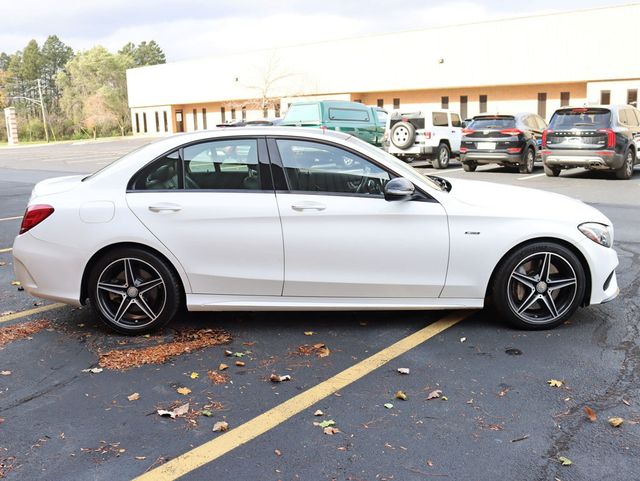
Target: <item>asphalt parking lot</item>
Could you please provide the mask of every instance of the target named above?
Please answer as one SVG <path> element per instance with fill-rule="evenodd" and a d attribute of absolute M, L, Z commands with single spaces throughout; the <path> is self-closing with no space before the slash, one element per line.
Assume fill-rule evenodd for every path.
<path fill-rule="evenodd" d="M 357 481 L 442 479 L 457 480 L 636 480 L 640 471 L 640 343 L 638 296 L 640 292 L 640 211 L 640 166 L 630 181 L 617 181 L 609 174 L 569 171 L 556 178 L 545 177 L 539 164 L 531 176 L 492 166 L 480 167 L 476 173 L 465 173 L 456 161 L 446 171 L 422 170 L 426 173 L 512 184 L 569 194 L 597 207 L 612 219 L 616 228 L 615 246 L 621 261 L 617 272 L 622 294 L 613 303 L 579 310 L 569 322 L 552 331 L 522 332 L 503 326 L 491 312 L 204 313 L 186 314 L 159 334 L 136 338 L 115 335 L 98 325 L 89 307 L 75 309 L 32 298 L 13 285 L 11 246 L 33 184 L 42 178 L 74 172 L 91 172 L 149 140 L 128 140 L 0 150 L 0 478 L 61 480 L 164 479 L 211 480 L 334 480 Z M 186 411 L 174 419 L 157 415 L 157 409 L 176 410 Z M 617 429 L 607 421 L 614 416 L 625 420 Z M 220 421 L 228 424 L 228 432 L 212 431 Z M 272 374 L 292 377 L 280 383 L 269 380 Z M 594 410 L 596 421 L 589 420 L 584 407 Z M 409 375 L 398 373 L 397 368 L 409 368 Z M 561 387 L 550 386 L 549 380 L 561 381 Z M 406 400 L 396 398 L 398 390 L 406 394 Z"/>

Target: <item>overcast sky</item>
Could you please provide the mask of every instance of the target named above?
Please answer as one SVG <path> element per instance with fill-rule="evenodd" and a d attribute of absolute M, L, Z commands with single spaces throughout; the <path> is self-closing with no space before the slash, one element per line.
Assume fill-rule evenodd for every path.
<path fill-rule="evenodd" d="M 480 1 L 380 0 L 238 0 L 231 1 L 199 0 L 0 0 L 1 21 L 0 36 L 0 50 L 10 53 L 23 48 L 32 37 L 41 44 L 49 34 L 56 34 L 66 43 L 77 50 L 101 44 L 115 52 L 129 41 L 156 40 L 164 50 L 169 61 L 311 42 L 320 40 L 479 21 L 510 16 L 615 5 L 630 2 L 605 0 L 512 0 L 508 2 L 497 0 Z"/>

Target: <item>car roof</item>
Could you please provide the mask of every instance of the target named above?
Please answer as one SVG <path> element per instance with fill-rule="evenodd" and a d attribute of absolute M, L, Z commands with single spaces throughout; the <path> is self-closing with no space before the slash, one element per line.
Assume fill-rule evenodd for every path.
<path fill-rule="evenodd" d="M 315 101 L 305 101 L 293 102 L 289 108 L 298 105 L 306 105 L 321 104 L 328 107 L 353 107 L 358 106 L 364 109 L 370 108 L 369 107 L 359 102 L 348 101 L 344 100 L 317 100 Z"/>

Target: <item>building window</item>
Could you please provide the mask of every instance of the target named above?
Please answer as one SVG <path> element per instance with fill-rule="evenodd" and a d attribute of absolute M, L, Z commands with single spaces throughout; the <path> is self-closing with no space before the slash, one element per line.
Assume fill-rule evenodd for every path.
<path fill-rule="evenodd" d="M 636 89 L 629 89 L 627 92 L 627 104 L 633 106 L 637 108 L 638 107 L 637 103 L 638 95 L 638 90 Z"/>
<path fill-rule="evenodd" d="M 159 112 L 156 111 L 154 114 L 155 114 L 155 130 L 156 132 L 160 132 L 159 117 Z"/>
<path fill-rule="evenodd" d="M 246 106 L 242 106 L 241 112 L 242 116 L 242 120 L 245 121 L 246 119 Z"/>
<path fill-rule="evenodd" d="M 207 130 L 207 112 L 206 108 L 202 108 L 202 116 L 203 120 L 202 122 L 203 126 L 203 130 Z"/>
<path fill-rule="evenodd" d="M 395 109 L 399 109 L 400 107 L 400 98 L 394 98 L 393 101 L 393 108 Z"/>
<path fill-rule="evenodd" d="M 236 119 L 236 110 L 237 109 L 233 108 L 231 110 L 231 119 L 234 120 Z"/>
<path fill-rule="evenodd" d="M 467 119 L 468 115 L 468 96 L 460 96 L 460 114 L 463 120 Z"/>
<path fill-rule="evenodd" d="M 267 118 L 268 116 L 268 108 L 266 105 L 263 109 L 263 118 Z"/>
<path fill-rule="evenodd" d="M 224 123 L 226 119 L 225 108 L 226 107 L 222 107 L 220 108 L 221 118 L 221 122 Z"/>
<path fill-rule="evenodd" d="M 135 115 L 135 124 L 136 132 L 139 133 L 140 133 L 139 115 L 137 112 Z"/>
<path fill-rule="evenodd" d="M 382 108 L 384 107 L 384 99 L 377 99 L 377 107 Z"/>
<path fill-rule="evenodd" d="M 444 109 L 449 109 L 449 97 L 447 96 L 442 96 L 441 99 L 441 108 Z"/>
<path fill-rule="evenodd" d="M 561 92 L 560 99 L 560 105 L 563 106 L 568 106 L 570 102 L 570 92 Z"/>
<path fill-rule="evenodd" d="M 143 113 L 143 129 L 144 133 L 147 133 L 147 118 L 146 113 L 147 112 Z"/>
<path fill-rule="evenodd" d="M 164 129 L 165 132 L 168 132 L 168 118 L 167 111 L 163 111 Z"/>
<path fill-rule="evenodd" d="M 280 104 L 278 101 L 275 105 L 275 117 L 278 118 L 280 117 Z"/>
<path fill-rule="evenodd" d="M 545 119 L 546 119 L 546 112 L 547 94 L 545 93 L 538 93 L 538 101 L 537 112 L 539 116 Z"/>
<path fill-rule="evenodd" d="M 197 113 L 197 109 L 194 108 L 193 111 L 193 118 L 194 130 L 198 130 Z"/>
<path fill-rule="evenodd" d="M 604 90 L 600 92 L 600 104 L 603 105 L 609 105 L 610 103 L 610 91 L 608 90 Z"/>
<path fill-rule="evenodd" d="M 487 111 L 487 95 L 480 95 L 479 98 L 479 109 L 480 113 L 486 113 Z"/>
<path fill-rule="evenodd" d="M 362 103 L 362 100 L 360 99 L 355 99 L 354 102 L 358 103 Z"/>

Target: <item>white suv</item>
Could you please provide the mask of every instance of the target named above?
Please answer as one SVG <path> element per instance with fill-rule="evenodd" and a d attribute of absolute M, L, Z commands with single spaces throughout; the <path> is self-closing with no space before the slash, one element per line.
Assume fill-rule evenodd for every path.
<path fill-rule="evenodd" d="M 459 114 L 443 110 L 435 111 L 417 111 L 409 112 L 393 111 L 387 119 L 383 147 L 386 151 L 395 156 L 407 161 L 427 159 L 431 161 L 434 168 L 446 168 L 452 155 L 457 156 L 460 150 L 462 131 L 461 120 Z"/>

